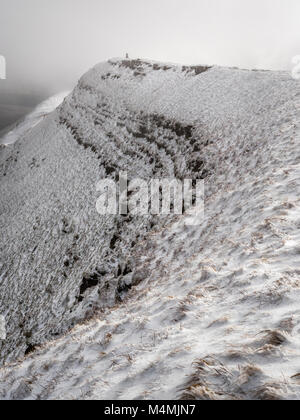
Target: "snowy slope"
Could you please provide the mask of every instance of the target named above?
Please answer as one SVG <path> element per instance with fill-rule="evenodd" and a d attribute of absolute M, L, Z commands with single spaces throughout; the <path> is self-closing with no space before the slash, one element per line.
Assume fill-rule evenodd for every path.
<path fill-rule="evenodd" d="M 2 342 L 1 360 L 10 361 L 41 346 L 22 360 L 2 368 L 0 372 L 0 394 L 2 398 L 240 398 L 299 398 L 300 357 L 298 332 L 300 326 L 299 285 L 299 200 L 300 180 L 299 129 L 300 83 L 284 72 L 254 72 L 222 68 L 186 68 L 149 62 L 113 60 L 97 66 L 82 78 L 76 88 L 60 107 L 13 147 L 0 151 L 1 196 L 0 209 L 1 249 L 0 290 L 1 314 L 6 316 L 7 340 Z M 205 178 L 206 187 L 205 220 L 201 227 L 187 227 L 185 216 L 164 220 L 147 217 L 143 219 L 101 218 L 94 209 L 97 196 L 94 185 L 103 177 L 113 177 L 121 169 L 144 178 L 167 176 Z M 116 300 L 116 291 L 125 277 L 135 284 L 122 303 Z M 87 317 L 92 317 L 56 340 L 45 343 Z M 77 299 L 82 285 L 96 278 L 97 286 L 89 288 Z"/>
<path fill-rule="evenodd" d="M 13 144 L 27 134 L 29 130 L 39 123 L 49 114 L 58 107 L 69 93 L 70 92 L 62 92 L 46 100 L 36 107 L 35 109 L 19 122 L 13 126 L 8 130 L 3 130 L 4 133 L 0 132 L 0 144 L 6 145 Z"/>

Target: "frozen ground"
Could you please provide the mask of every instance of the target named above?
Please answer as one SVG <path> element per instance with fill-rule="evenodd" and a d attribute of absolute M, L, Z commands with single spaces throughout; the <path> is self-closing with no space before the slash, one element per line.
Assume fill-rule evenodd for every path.
<path fill-rule="evenodd" d="M 97 66 L 81 79 L 77 87 L 59 108 L 14 145 L 0 150 L 0 220 L 1 238 L 0 293 L 1 315 L 5 316 L 7 339 L 1 342 L 1 358 L 5 364 L 0 371 L 0 395 L 2 399 L 88 399 L 153 398 L 246 399 L 300 398 L 300 320 L 299 243 L 300 229 L 299 206 L 300 178 L 299 130 L 300 84 L 286 72 L 255 72 L 221 68 L 185 68 L 146 62 L 113 60 Z M 129 171 L 130 176 L 151 177 L 206 178 L 205 222 L 199 227 L 187 227 L 185 216 L 167 219 L 100 218 L 95 209 L 97 195 L 95 184 L 103 177 L 114 177 L 120 169 Z M 122 287 L 125 283 L 133 286 L 125 295 Z"/>

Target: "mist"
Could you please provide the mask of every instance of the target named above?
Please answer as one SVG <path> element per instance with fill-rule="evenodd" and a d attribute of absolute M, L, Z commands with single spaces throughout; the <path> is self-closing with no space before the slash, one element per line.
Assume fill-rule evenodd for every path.
<path fill-rule="evenodd" d="M 290 69 L 292 57 L 300 53 L 300 0 L 150 0 L 35 0 L 0 0 L 0 54 L 5 56 L 7 64 L 7 80 L 0 80 L 0 116 L 0 128 L 8 122 L 8 118 L 3 116 L 10 108 L 19 108 L 19 113 L 24 113 L 42 100 L 61 91 L 71 89 L 82 74 L 97 63 L 112 57 L 119 57 L 129 53 L 130 57 L 137 57 L 186 64 L 213 64 L 246 68 L 258 68 L 278 70 Z"/>

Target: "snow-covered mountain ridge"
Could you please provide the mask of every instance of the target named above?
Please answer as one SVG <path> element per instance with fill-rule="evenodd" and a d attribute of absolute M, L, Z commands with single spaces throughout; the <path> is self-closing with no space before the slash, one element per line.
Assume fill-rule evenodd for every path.
<path fill-rule="evenodd" d="M 2 368 L 0 390 L 3 398 L 173 398 L 177 397 L 220 398 L 298 397 L 299 351 L 297 345 L 300 315 L 298 302 L 299 185 L 299 122 L 300 84 L 285 72 L 254 72 L 214 67 L 185 67 L 133 60 L 112 60 L 97 66 L 85 75 L 60 107 L 12 147 L 0 150 L 0 212 L 1 246 L 0 290 L 1 314 L 6 316 L 7 340 L 2 342 L 1 355 L 3 361 L 11 361 L 35 349 L 88 317 L 92 320 L 30 354 L 25 360 Z M 205 178 L 206 187 L 205 220 L 202 227 L 187 227 L 184 216 L 174 219 L 147 217 L 143 219 L 100 217 L 95 208 L 97 196 L 95 185 L 103 177 L 115 177 L 120 170 L 127 170 L 130 176 L 150 177 Z M 124 281 L 135 284 L 122 304 L 116 299 Z"/>

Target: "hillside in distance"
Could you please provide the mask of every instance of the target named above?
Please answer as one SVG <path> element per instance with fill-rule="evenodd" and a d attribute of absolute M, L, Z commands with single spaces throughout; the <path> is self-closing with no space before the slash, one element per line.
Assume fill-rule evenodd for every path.
<path fill-rule="evenodd" d="M 6 321 L 7 339 L 0 341 L 1 362 L 6 365 L 0 370 L 0 397 L 33 399 L 80 398 L 93 399 L 147 398 L 245 399 L 299 398 L 300 357 L 298 332 L 300 327 L 299 282 L 299 202 L 300 180 L 299 128 L 300 84 L 286 72 L 266 72 L 202 66 L 179 66 L 148 61 L 115 59 L 98 65 L 83 76 L 74 90 L 58 108 L 11 146 L 0 149 L 0 309 Z M 201 226 L 187 226 L 186 215 L 175 217 L 100 216 L 96 210 L 96 182 L 107 177 L 116 180 L 120 171 L 127 171 L 130 178 L 150 178 L 205 179 L 205 219 Z"/>

